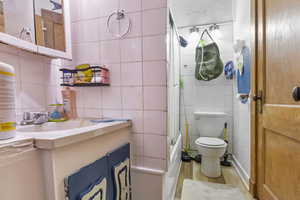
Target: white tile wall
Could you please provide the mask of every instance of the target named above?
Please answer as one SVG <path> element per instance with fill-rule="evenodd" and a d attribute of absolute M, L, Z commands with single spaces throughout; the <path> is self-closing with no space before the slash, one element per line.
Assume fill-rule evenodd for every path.
<path fill-rule="evenodd" d="M 248 177 L 250 176 L 251 167 L 250 164 L 250 153 L 251 155 L 250 146 L 250 117 L 251 111 L 249 102 L 246 104 L 242 104 L 238 99 L 234 98 L 234 133 L 233 140 L 234 138 L 233 149 L 233 153 L 235 157 L 241 165 L 241 166 Z M 247 46 L 251 49 L 251 17 L 250 19 L 251 13 L 251 0 L 241 1 L 234 0 L 233 3 L 234 6 L 233 9 L 235 13 L 234 34 L 234 41 L 241 40 L 245 40 Z M 233 87 L 236 88 L 236 83 Z"/>
<path fill-rule="evenodd" d="M 166 30 L 167 22 L 166 20 L 161 20 L 167 17 L 167 10 L 164 8 L 160 9 L 157 9 L 147 10 L 144 12 L 143 13 L 143 32 L 144 36 L 150 35 L 165 34 L 166 34 Z"/>
<path fill-rule="evenodd" d="M 120 86 L 121 84 L 121 75 L 124 75 L 122 74 L 121 73 L 121 64 L 119 63 L 113 63 L 115 64 L 110 64 L 105 66 L 110 70 L 110 76 L 111 86 Z"/>
<path fill-rule="evenodd" d="M 164 136 L 155 135 L 145 134 L 144 137 L 144 154 L 146 157 L 155 158 L 166 159 L 165 155 L 166 153 L 166 137 Z"/>
<path fill-rule="evenodd" d="M 136 123 L 134 123 L 132 128 L 134 133 L 143 133 L 144 131 L 144 117 L 143 113 L 144 113 L 141 109 L 140 111 L 134 110 L 124 110 L 124 112 L 123 117 L 126 118 L 131 119 Z"/>
<path fill-rule="evenodd" d="M 101 62 L 107 64 L 116 63 L 120 63 L 120 41 L 118 40 L 110 40 L 106 41 L 102 41 L 100 44 L 101 48 Z"/>
<path fill-rule="evenodd" d="M 19 122 L 22 118 L 22 113 L 26 111 L 46 111 L 48 104 L 57 102 L 55 101 L 60 99 L 60 93 L 58 85 L 59 69 L 61 66 L 60 60 L 56 59 L 50 59 L 50 58 L 33 54 L 2 44 L 0 46 L 0 61 L 11 65 L 15 68 L 16 74 L 16 100 L 17 118 Z"/>
<path fill-rule="evenodd" d="M 112 109 L 121 110 L 122 108 L 121 87 L 108 87 L 107 88 L 103 88 L 103 94 L 102 98 L 103 100 L 103 108 L 106 109 Z"/>
<path fill-rule="evenodd" d="M 122 87 L 122 97 L 123 109 L 128 110 L 143 110 L 143 88 L 141 87 Z"/>
<path fill-rule="evenodd" d="M 125 0 L 121 1 L 120 2 L 120 8 L 121 8 L 128 12 L 137 12 L 141 10 L 142 5 L 142 1 L 140 0 L 128 0 L 124 1 Z"/>
<path fill-rule="evenodd" d="M 99 1 L 99 0 L 98 1 L 96 0 L 101 10 L 100 14 L 102 17 L 107 16 L 108 16 L 113 12 L 115 12 L 119 7 L 119 3 L 122 1 L 116 0 L 111 0 L 107 1 L 103 0 Z M 83 4 L 87 4 L 86 1 L 82 0 L 81 0 Z M 81 17 L 84 18 L 84 16 Z"/>
<path fill-rule="evenodd" d="M 190 140 L 192 148 L 196 148 L 194 142 L 200 135 L 196 128 L 196 122 L 193 116 L 193 111 L 224 112 L 229 115 L 229 131 L 231 135 L 233 122 L 232 118 L 233 112 L 232 113 L 233 107 L 232 103 L 233 95 L 233 81 L 229 80 L 226 80 L 223 74 L 218 78 L 208 82 L 195 80 L 195 48 L 197 44 L 197 41 L 190 41 L 190 45 L 186 48 L 182 48 L 182 62 L 181 73 L 184 84 L 184 88 L 182 89 L 181 114 L 181 127 L 184 127 L 184 107 L 185 107 L 190 127 Z M 222 38 L 215 38 L 220 50 L 220 53 L 224 64 L 233 59 L 233 28 L 232 23 L 228 25 L 222 26 L 220 30 L 222 34 Z M 181 29 L 180 31 L 182 35 L 189 39 L 188 29 Z"/>
<path fill-rule="evenodd" d="M 122 63 L 121 74 L 122 85 L 125 86 L 142 86 L 143 82 L 143 71 L 142 62 L 137 62 L 135 63 Z"/>
<path fill-rule="evenodd" d="M 133 13 L 127 13 L 131 20 L 132 24 L 130 33 L 127 36 L 127 38 L 137 37 L 142 35 L 142 13 L 140 12 L 135 12 Z M 127 9 L 126 11 L 128 11 Z M 123 27 L 122 25 L 121 27 Z M 126 28 L 125 26 L 124 28 Z"/>
<path fill-rule="evenodd" d="M 150 0 L 152 1 L 146 0 L 142 0 L 142 7 L 144 10 L 148 9 L 159 8 L 163 8 L 161 7 L 165 8 L 167 5 L 167 1 L 165 0 Z"/>
<path fill-rule="evenodd" d="M 89 3 L 85 0 L 76 0 L 72 6 L 72 29 L 73 39 L 74 61 L 63 63 L 68 67 L 73 67 L 77 64 L 87 63 L 96 64 L 104 64 L 110 69 L 111 75 L 111 86 L 100 89 L 89 89 L 83 88 L 77 90 L 78 100 L 78 111 L 80 116 L 98 116 L 119 118 L 121 117 L 133 119 L 133 165 L 155 169 L 166 169 L 166 103 L 167 99 L 166 82 L 166 58 L 167 0 L 108 0 L 93 0 Z M 124 39 L 119 39 L 112 36 L 107 30 L 106 25 L 108 16 L 119 8 L 124 9 L 126 14 L 130 17 L 132 24 L 131 31 Z M 112 28 L 119 28 L 124 29 L 123 24 L 114 23 Z"/>
<path fill-rule="evenodd" d="M 148 62 L 144 62 L 143 65 L 143 77 L 144 85 L 147 86 L 161 85 L 164 86 L 168 83 L 167 82 L 166 62 L 162 61 L 150 61 Z"/>
<path fill-rule="evenodd" d="M 166 123 L 167 125 L 166 113 L 162 111 L 144 111 L 144 132 L 150 134 L 161 135 L 165 135 L 166 133 Z"/>
<path fill-rule="evenodd" d="M 161 60 L 166 60 L 166 36 L 164 35 L 157 35 L 159 36 L 154 36 L 144 37 L 143 40 L 143 51 L 144 61 L 151 61 L 156 60 L 154 61 Z"/>
<path fill-rule="evenodd" d="M 166 91 L 166 87 L 162 87 L 152 86 L 150 87 L 144 87 L 144 108 L 147 110 L 166 110 L 167 108 L 166 101 L 167 103 Z"/>
<path fill-rule="evenodd" d="M 77 31 L 79 31 L 79 42 L 95 42 L 100 40 L 100 27 L 99 20 L 97 19 L 90 19 L 92 20 L 87 20 L 83 21 L 80 23 L 79 24 Z M 89 31 L 92 29 L 93 29 L 93 31 Z"/>
<path fill-rule="evenodd" d="M 125 39 L 121 40 L 121 62 L 133 62 L 142 61 L 142 50 L 141 52 L 142 45 L 142 41 L 140 37 L 136 38 Z"/>

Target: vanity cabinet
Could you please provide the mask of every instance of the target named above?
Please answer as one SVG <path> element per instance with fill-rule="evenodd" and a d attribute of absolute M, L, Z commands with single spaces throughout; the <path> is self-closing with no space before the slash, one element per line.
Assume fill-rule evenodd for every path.
<path fill-rule="evenodd" d="M 46 138 L 36 139 L 35 143 L 42 156 L 45 181 L 46 200 L 61 200 L 66 199 L 73 200 L 77 200 L 85 194 L 90 195 L 88 191 L 102 191 L 96 198 L 106 200 L 113 200 L 115 199 L 130 200 L 130 155 L 131 129 L 129 124 L 120 124 L 86 133 L 69 137 L 60 137 L 56 139 L 44 139 Z"/>
<path fill-rule="evenodd" d="M 44 185 L 42 160 L 38 150 L 33 147 L 34 141 L 31 139 L 21 138 L 19 139 L 9 139 L 12 140 L 17 140 L 2 146 L 0 143 L 0 199 L 3 200 L 45 200 L 45 189 Z M 6 142 L 4 141 L 0 141 L 1 143 Z"/>
<path fill-rule="evenodd" d="M 32 52 L 57 58 L 72 59 L 71 38 L 70 13 L 70 0 L 21 0 L 23 1 L 15 0 L 0 0 L 0 42 L 20 48 Z"/>

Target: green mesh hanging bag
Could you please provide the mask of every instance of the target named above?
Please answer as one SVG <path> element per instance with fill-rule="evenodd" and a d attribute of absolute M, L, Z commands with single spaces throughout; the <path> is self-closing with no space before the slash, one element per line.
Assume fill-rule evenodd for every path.
<path fill-rule="evenodd" d="M 211 36 L 207 30 L 205 30 L 202 34 L 200 42 L 201 43 L 204 33 L 207 33 L 213 42 L 207 45 L 201 44 L 196 49 L 196 54 L 195 58 L 196 62 L 195 77 L 197 80 L 208 81 L 215 79 L 220 76 L 223 72 L 223 63 L 220 57 L 219 49 L 217 44 L 216 44 Z"/>

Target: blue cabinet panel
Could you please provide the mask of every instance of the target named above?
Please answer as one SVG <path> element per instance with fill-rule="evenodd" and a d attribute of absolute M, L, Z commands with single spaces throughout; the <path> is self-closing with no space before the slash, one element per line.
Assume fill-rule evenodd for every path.
<path fill-rule="evenodd" d="M 107 186 L 106 187 L 106 191 L 100 191 L 103 192 L 101 197 L 106 196 L 106 200 L 110 200 L 109 191 L 111 187 L 112 189 L 112 183 L 110 175 L 108 172 L 108 157 L 106 156 L 85 167 L 81 169 L 77 172 L 71 175 L 65 179 L 66 200 L 81 200 L 82 195 L 87 192 L 91 188 L 98 183 L 103 180 L 106 179 Z"/>
<path fill-rule="evenodd" d="M 112 199 L 110 200 L 131 200 L 131 186 L 130 165 L 130 146 L 131 145 L 127 144 L 108 154 L 109 167 L 110 175 L 112 179 L 113 183 L 113 187 L 111 191 L 110 190 Z"/>
<path fill-rule="evenodd" d="M 131 200 L 131 187 L 130 164 L 130 144 L 127 144 L 106 155 L 106 156 L 83 168 L 66 178 L 65 179 L 65 184 L 66 200 L 95 200 L 93 199 L 102 200 Z"/>

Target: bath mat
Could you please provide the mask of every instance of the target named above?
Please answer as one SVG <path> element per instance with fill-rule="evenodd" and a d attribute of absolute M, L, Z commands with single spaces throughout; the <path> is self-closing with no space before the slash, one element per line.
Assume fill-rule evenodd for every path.
<path fill-rule="evenodd" d="M 246 200 L 243 194 L 240 189 L 232 186 L 223 184 L 219 184 L 204 182 L 195 181 L 187 179 L 185 179 L 183 185 L 182 197 L 181 200 Z"/>

